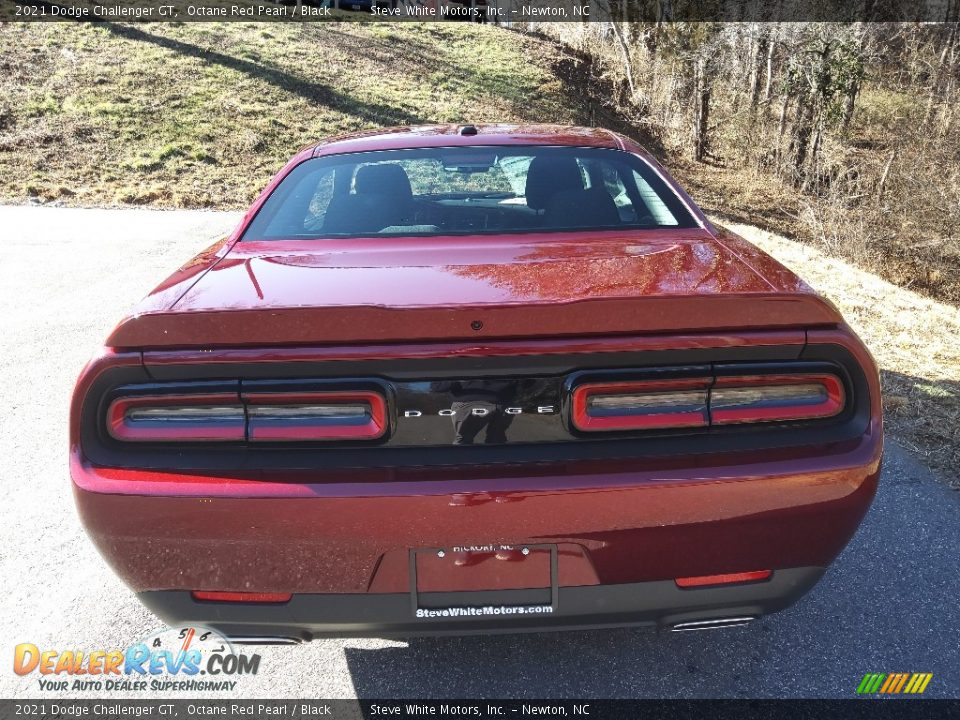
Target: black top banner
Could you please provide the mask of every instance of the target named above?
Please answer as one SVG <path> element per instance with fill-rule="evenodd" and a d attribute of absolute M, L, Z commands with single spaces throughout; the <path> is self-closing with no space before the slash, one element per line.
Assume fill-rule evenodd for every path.
<path fill-rule="evenodd" d="M 955 22 L 960 21 L 960 0 L 0 0 L 0 21 L 15 22 L 79 21 L 84 22 L 180 22 L 203 21 L 275 22 L 364 21 L 472 21 L 505 24 L 551 22 Z"/>

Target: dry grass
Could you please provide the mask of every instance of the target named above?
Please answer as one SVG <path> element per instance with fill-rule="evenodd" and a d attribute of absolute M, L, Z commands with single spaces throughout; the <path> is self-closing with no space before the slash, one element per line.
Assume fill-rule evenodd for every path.
<path fill-rule="evenodd" d="M 554 43 L 498 29 L 467 24 L 292 24 L 202 23 L 130 25 L 119 24 L 0 24 L 0 201 L 56 201 L 69 205 L 149 205 L 157 207 L 244 208 L 297 148 L 327 136 L 363 128 L 439 122 L 528 121 L 575 123 L 588 121 L 580 102 L 551 70 L 562 51 Z"/>
<path fill-rule="evenodd" d="M 845 261 L 828 256 L 817 248 L 748 226 L 727 222 L 727 226 L 788 266 L 834 303 L 871 350 L 881 369 L 887 430 L 900 442 L 919 455 L 956 488 L 960 488 L 960 355 L 960 308 L 940 302 L 890 283 Z"/>

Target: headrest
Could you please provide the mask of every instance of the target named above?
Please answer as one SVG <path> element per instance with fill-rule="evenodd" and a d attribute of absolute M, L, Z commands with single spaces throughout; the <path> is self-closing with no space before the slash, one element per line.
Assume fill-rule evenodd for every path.
<path fill-rule="evenodd" d="M 362 166 L 357 172 L 355 178 L 355 188 L 357 194 L 375 194 L 406 202 L 412 199 L 412 191 L 409 179 L 403 167 L 394 163 Z"/>
<path fill-rule="evenodd" d="M 554 195 L 545 208 L 543 222 L 545 227 L 564 228 L 600 228 L 621 225 L 620 215 L 615 202 L 604 188 L 595 187 L 586 190 L 563 191 Z"/>
<path fill-rule="evenodd" d="M 583 180 L 579 166 L 573 157 L 558 157 L 540 156 L 533 159 L 528 169 L 525 194 L 528 207 L 537 210 L 544 209 L 552 196 L 561 191 L 580 190 L 584 188 Z"/>

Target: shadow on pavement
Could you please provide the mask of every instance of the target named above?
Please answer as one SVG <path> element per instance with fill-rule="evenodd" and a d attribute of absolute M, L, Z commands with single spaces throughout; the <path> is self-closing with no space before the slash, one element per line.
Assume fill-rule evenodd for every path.
<path fill-rule="evenodd" d="M 960 697 L 960 656 L 955 633 L 960 624 L 960 575 L 956 571 L 956 558 L 960 556 L 960 497 L 935 480 L 927 469 L 898 447 L 889 444 L 878 497 L 859 531 L 816 588 L 793 607 L 742 628 L 677 634 L 643 629 L 425 639 L 380 649 L 344 648 L 345 658 L 358 698 L 412 697 L 484 698 L 805 697 L 851 697 L 866 672 L 931 672 L 935 675 L 924 697 Z"/>

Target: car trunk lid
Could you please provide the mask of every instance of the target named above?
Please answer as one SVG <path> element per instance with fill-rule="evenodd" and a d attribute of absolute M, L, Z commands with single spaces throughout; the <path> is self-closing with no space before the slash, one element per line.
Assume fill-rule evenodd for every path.
<path fill-rule="evenodd" d="M 746 243 L 724 242 L 702 228 L 652 231 L 532 234 L 443 238 L 388 238 L 238 243 L 172 303 L 148 302 L 116 328 L 108 343 L 114 347 L 191 347 L 429 341 L 740 330 L 834 325 L 840 321 L 835 310 L 783 266 Z"/>

